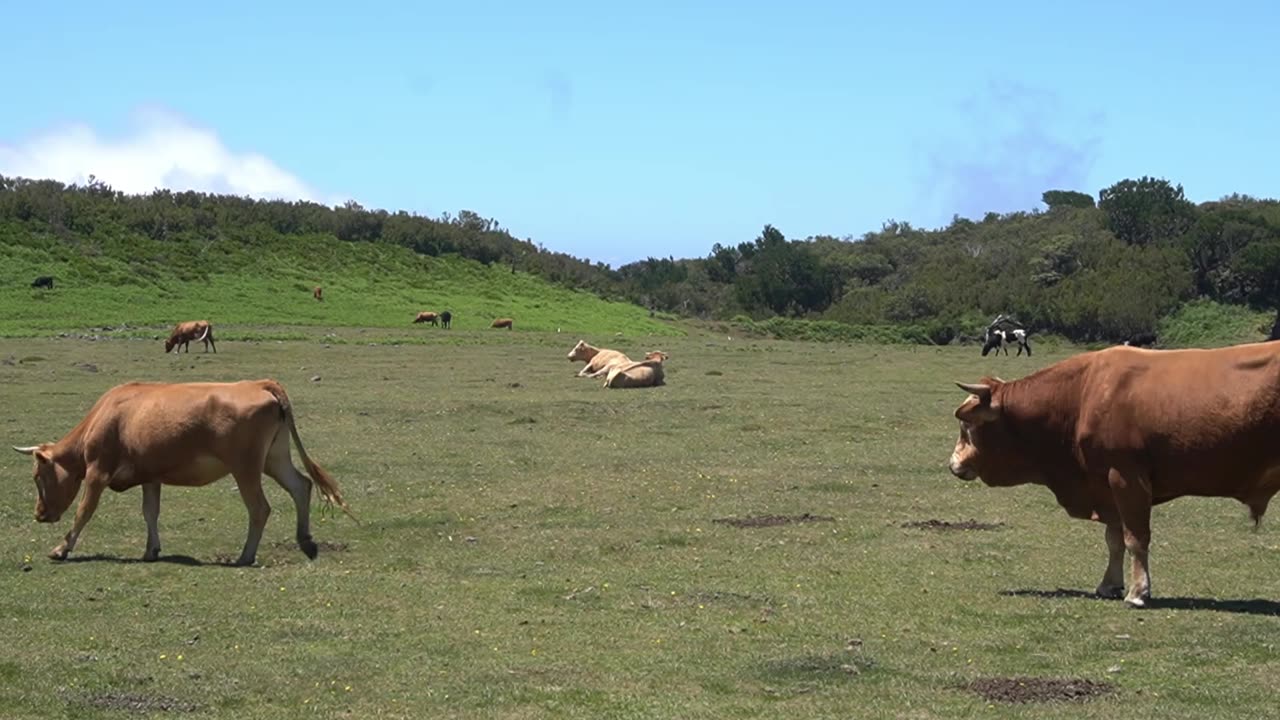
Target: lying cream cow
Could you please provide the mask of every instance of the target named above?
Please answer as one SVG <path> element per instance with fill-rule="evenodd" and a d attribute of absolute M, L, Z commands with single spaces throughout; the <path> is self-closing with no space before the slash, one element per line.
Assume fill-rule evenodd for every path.
<path fill-rule="evenodd" d="M 567 356 L 569 361 L 585 361 L 586 365 L 577 373 L 577 377 L 598 377 L 606 374 L 611 367 L 632 362 L 626 355 L 619 351 L 603 348 L 597 348 L 580 339 Z"/>
<path fill-rule="evenodd" d="M 654 351 L 646 354 L 644 361 L 615 365 L 609 368 L 604 387 L 609 388 L 629 388 L 659 386 L 664 384 L 664 376 L 663 363 L 669 357 L 667 353 L 660 351 Z"/>

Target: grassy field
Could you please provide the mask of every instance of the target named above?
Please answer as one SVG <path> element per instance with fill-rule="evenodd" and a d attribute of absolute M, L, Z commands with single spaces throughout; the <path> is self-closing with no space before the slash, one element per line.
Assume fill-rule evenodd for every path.
<path fill-rule="evenodd" d="M 337 477 L 362 524 L 333 513 L 314 523 L 322 554 L 311 563 L 294 547 L 288 496 L 274 483 L 266 490 L 274 508 L 256 568 L 225 567 L 244 541 L 246 514 L 230 479 L 202 489 L 165 489 L 161 509 L 162 563 L 138 564 L 145 540 L 140 491 L 106 497 L 69 563 L 43 557 L 68 527 L 35 524 L 29 460 L 7 450 L 0 458 L 0 717 L 110 718 L 134 709 L 162 716 L 285 718 L 650 718 L 819 717 L 1228 718 L 1273 716 L 1280 659 L 1280 537 L 1267 526 L 1253 533 L 1242 506 L 1226 500 L 1183 499 L 1154 510 L 1154 607 L 1141 612 L 1086 596 L 1100 578 L 1106 557 L 1101 527 L 1065 517 L 1044 488 L 993 489 L 956 480 L 944 468 L 958 429 L 951 413 L 964 397 L 951 380 L 975 380 L 986 371 L 1013 378 L 1071 352 L 1056 348 L 1028 358 L 980 357 L 977 349 L 755 342 L 704 335 L 616 343 L 634 357 L 653 347 L 670 351 L 667 387 L 613 392 L 582 378 L 564 356 L 577 336 L 459 330 L 445 341 L 405 346 L 222 341 L 217 355 L 165 356 L 155 341 L 54 339 L 0 340 L 0 432 L 6 445 L 60 438 L 106 388 L 129 379 L 210 380 L 275 377 L 289 389 L 308 450 Z M 1018 704 L 989 700 L 965 687 L 972 682 L 1015 676 L 1111 683 L 1112 692 L 1088 701 Z M 750 528 L 723 521 L 768 517 Z"/>
<path fill-rule="evenodd" d="M 426 257 L 393 245 L 343 242 L 323 235 L 258 240 L 255 245 L 231 240 L 203 243 L 158 243 L 137 236 L 99 247 L 76 244 L 0 224 L 0 337 L 38 337 L 69 330 L 110 327 L 125 335 L 147 336 L 166 331 L 182 319 L 209 319 L 224 338 L 263 336 L 263 327 L 282 324 L 313 328 L 379 328 L 410 341 L 438 328 L 411 325 L 419 310 L 452 311 L 454 330 L 486 329 L 496 317 L 514 317 L 516 330 L 675 335 L 683 332 L 671 324 L 650 318 L 644 308 L 551 284 L 538 277 L 455 257 Z M 43 274 L 56 277 L 54 291 L 30 288 L 31 280 Z M 324 302 L 317 302 L 310 294 L 317 284 L 324 289 Z"/>

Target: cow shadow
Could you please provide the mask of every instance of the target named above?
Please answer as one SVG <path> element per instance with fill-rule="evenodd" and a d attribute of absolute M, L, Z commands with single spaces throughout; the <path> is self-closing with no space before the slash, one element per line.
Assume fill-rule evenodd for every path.
<path fill-rule="evenodd" d="M 164 555 L 153 561 L 145 561 L 137 557 L 121 557 L 99 553 L 84 555 L 73 555 L 60 562 L 65 563 L 87 563 L 100 562 L 125 565 L 138 564 L 171 564 L 192 567 L 234 567 L 234 563 L 229 560 L 222 560 L 204 561 L 193 557 L 182 555 Z"/>
<path fill-rule="evenodd" d="M 1266 599 L 1231 599 L 1184 597 L 1156 597 L 1148 601 L 1146 609 L 1170 609 L 1196 611 L 1209 611 L 1262 616 L 1280 616 L 1280 602 Z M 1104 602 L 1119 602 L 1118 599 L 1100 597 L 1093 592 L 1074 589 L 1058 588 L 1053 590 L 1035 589 L 1017 589 L 998 591 L 1001 596 L 1026 597 L 1045 599 L 1083 599 Z"/>

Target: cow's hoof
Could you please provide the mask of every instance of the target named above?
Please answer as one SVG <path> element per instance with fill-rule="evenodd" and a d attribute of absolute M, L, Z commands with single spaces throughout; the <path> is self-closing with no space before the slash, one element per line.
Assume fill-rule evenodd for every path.
<path fill-rule="evenodd" d="M 58 546 L 51 550 L 48 557 L 54 560 L 62 561 L 67 559 L 68 553 L 67 549 L 62 546 Z"/>
<path fill-rule="evenodd" d="M 254 557 L 248 557 L 242 556 L 232 563 L 232 567 L 248 567 L 254 565 L 256 558 Z"/>
<path fill-rule="evenodd" d="M 1109 599 L 1119 599 L 1124 597 L 1125 589 L 1123 585 L 1100 584 L 1095 591 L 1096 595 L 1102 598 Z"/>
<path fill-rule="evenodd" d="M 300 548 L 309 559 L 314 560 L 318 555 L 318 547 L 312 538 L 307 538 L 299 541 Z"/>
<path fill-rule="evenodd" d="M 1129 607 L 1138 609 L 1145 608 L 1148 600 L 1150 599 L 1148 595 L 1138 595 L 1131 597 L 1126 597 L 1124 601 Z"/>
<path fill-rule="evenodd" d="M 160 548 L 146 551 L 142 557 L 142 562 L 154 562 L 158 560 L 160 556 Z"/>

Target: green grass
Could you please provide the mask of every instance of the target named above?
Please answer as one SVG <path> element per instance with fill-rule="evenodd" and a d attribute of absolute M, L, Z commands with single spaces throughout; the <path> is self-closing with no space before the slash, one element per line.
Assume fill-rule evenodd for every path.
<path fill-rule="evenodd" d="M 460 330 L 458 343 L 394 347 L 308 342 L 223 342 L 219 354 L 167 356 L 152 342 L 0 339 L 0 434 L 7 445 L 60 438 L 106 388 L 128 379 L 192 380 L 276 377 L 288 387 L 308 450 L 336 476 L 363 524 L 330 514 L 315 521 L 317 541 L 344 544 L 309 562 L 292 544 L 291 510 L 280 487 L 266 489 L 274 507 L 257 567 L 237 569 L 208 564 L 240 551 L 247 517 L 230 479 L 201 489 L 164 489 L 160 527 L 167 563 L 137 564 L 145 538 L 138 491 L 107 495 L 74 554 L 85 561 L 58 564 L 43 557 L 66 529 L 33 523 L 29 460 L 9 451 L 0 456 L 0 714 L 9 719 L 124 717 L 93 702 L 123 695 L 145 705 L 194 704 L 197 717 L 611 718 L 845 717 L 1198 718 L 1263 717 L 1274 703 L 1280 594 L 1280 541 L 1268 525 L 1253 533 L 1242 506 L 1227 500 L 1183 499 L 1154 509 L 1154 591 L 1169 603 L 1143 612 L 1072 594 L 1093 589 L 1106 561 L 1101 527 L 1067 518 L 1043 488 L 994 489 L 953 479 L 943 467 L 956 437 L 957 380 L 1019 376 L 1072 351 L 1061 347 L 1027 358 L 980 357 L 976 349 L 788 343 L 701 335 L 615 344 L 634 356 L 657 346 L 670 352 L 667 387 L 613 392 L 574 374 L 564 356 L 575 337 Z M 1082 704 L 992 705 L 959 687 L 972 680 L 1004 674 L 1114 681 L 1116 694 Z M 716 519 L 807 513 L 833 520 L 741 530 Z M 993 531 L 945 532 L 902 527 L 924 519 L 1004 523 Z"/>
<path fill-rule="evenodd" d="M 1184 304 L 1161 322 L 1157 332 L 1162 347 L 1219 347 L 1248 342 L 1265 341 L 1275 316 L 1274 313 L 1258 312 L 1242 306 L 1220 304 L 1206 298 Z"/>
<path fill-rule="evenodd" d="M 436 258 L 418 255 L 407 249 L 382 244 L 348 243 L 325 236 L 160 243 L 136 236 L 116 245 L 65 241 L 11 224 L 0 224 L 0 337 L 46 336 L 58 331 L 128 325 L 154 336 L 182 320 L 204 318 L 233 334 L 217 333 L 221 337 L 253 338 L 249 326 L 294 326 L 395 329 L 390 337 L 416 338 L 439 329 L 410 325 L 419 310 L 452 311 L 455 330 L 487 328 L 495 317 L 514 317 L 516 333 L 527 330 L 630 335 L 680 335 L 683 331 L 671 323 L 649 318 L 647 310 L 629 303 L 607 301 L 586 292 L 570 290 L 525 273 L 512 273 L 507 266 L 487 266 L 455 256 Z M 39 275 L 56 276 L 54 291 L 31 289 L 30 282 Z M 324 302 L 316 302 L 310 293 L 317 284 L 324 288 Z"/>

